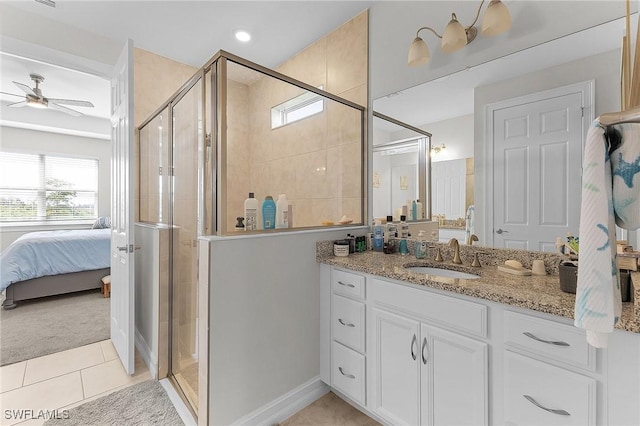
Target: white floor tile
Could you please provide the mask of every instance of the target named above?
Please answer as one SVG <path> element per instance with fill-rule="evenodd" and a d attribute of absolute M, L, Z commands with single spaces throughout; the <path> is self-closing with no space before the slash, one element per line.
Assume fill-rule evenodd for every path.
<path fill-rule="evenodd" d="M 34 410 L 31 412 L 36 414 L 41 410 L 53 410 L 66 406 L 83 399 L 83 392 L 80 372 L 74 372 L 0 394 L 0 405 L 2 416 L 0 420 L 2 425 L 10 425 L 30 419 L 23 417 L 31 413 L 19 410 Z M 22 418 L 17 418 L 19 414 L 22 414 Z"/>
<path fill-rule="evenodd" d="M 140 367 L 136 368 L 136 373 L 132 376 L 127 375 L 118 358 L 108 362 L 85 369 L 81 371 L 85 397 L 88 398 L 128 384 L 132 384 L 151 379 L 148 369 Z"/>
<path fill-rule="evenodd" d="M 23 382 L 26 364 L 26 360 L 22 362 L 20 362 L 0 367 L 0 392 L 4 392 L 18 388 L 22 386 Z"/>
<path fill-rule="evenodd" d="M 109 361 L 118 358 L 118 355 L 110 339 L 100 342 L 102 348 L 105 361 Z"/>
<path fill-rule="evenodd" d="M 59 376 L 105 362 L 100 342 L 92 344 L 72 349 L 33 359 L 27 361 L 24 383 L 24 386 Z"/>

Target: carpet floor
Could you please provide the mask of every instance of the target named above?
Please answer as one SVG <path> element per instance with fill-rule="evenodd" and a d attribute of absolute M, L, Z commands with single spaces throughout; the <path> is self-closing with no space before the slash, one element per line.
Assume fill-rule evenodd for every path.
<path fill-rule="evenodd" d="M 10 310 L 0 309 L 0 366 L 14 363 L 90 344 L 110 338 L 110 299 L 103 297 L 98 289 L 81 292 L 20 302 L 17 308 Z"/>
<path fill-rule="evenodd" d="M 150 380 L 135 385 L 68 410 L 68 416 L 62 416 L 58 419 L 51 419 L 45 422 L 45 426 L 81 426 L 98 425 L 102 426 L 112 425 L 116 426 L 159 425 L 173 426 L 184 425 L 168 396 L 158 381 Z"/>

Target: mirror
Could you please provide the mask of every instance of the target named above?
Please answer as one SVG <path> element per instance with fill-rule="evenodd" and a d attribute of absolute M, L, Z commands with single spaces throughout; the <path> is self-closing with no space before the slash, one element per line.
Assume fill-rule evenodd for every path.
<path fill-rule="evenodd" d="M 372 203 L 372 214 L 374 219 L 384 219 L 392 215 L 394 221 L 400 221 L 404 215 L 407 222 L 429 220 L 431 215 L 429 180 L 430 172 L 430 158 L 427 154 L 430 149 L 430 133 L 374 111 L 373 118 Z"/>
<path fill-rule="evenodd" d="M 474 229 L 480 240 L 479 245 L 549 251 L 554 249 L 545 241 L 538 241 L 531 237 L 504 238 L 511 230 L 498 221 L 498 212 L 512 201 L 519 205 L 519 222 L 532 222 L 548 220 L 555 224 L 554 234 L 563 238 L 568 230 L 577 236 L 577 226 L 564 218 L 545 219 L 544 203 L 520 192 L 494 185 L 494 175 L 503 179 L 525 169 L 519 176 L 524 182 L 535 177 L 535 167 L 522 168 L 506 166 L 493 158 L 495 138 L 487 133 L 494 125 L 491 117 L 499 103 L 562 88 L 583 84 L 588 88 L 581 92 L 585 102 L 577 106 L 578 130 L 584 129 L 593 119 L 602 113 L 619 110 L 620 58 L 620 43 L 623 25 L 622 20 L 616 20 L 564 37 L 413 87 L 373 100 L 373 109 L 431 133 L 432 147 L 446 146 L 446 154 L 432 156 L 432 175 L 433 215 L 437 215 L 439 168 L 447 168 L 451 160 L 457 160 L 456 168 L 471 167 L 464 172 L 465 194 L 470 186 L 475 198 L 465 197 L 465 208 L 474 203 Z M 569 207 L 580 205 L 580 189 L 576 191 L 559 190 L 554 193 L 558 204 Z M 580 168 L 570 167 L 553 175 L 555 179 L 579 180 Z M 567 117 L 549 112 L 539 126 L 560 124 Z M 544 189 L 560 187 L 567 182 L 547 179 L 539 177 Z M 494 204 L 498 192 L 506 194 L 502 205 Z M 549 158 L 556 158 L 560 151 L 555 149 L 548 150 Z M 510 122 L 512 133 L 517 126 L 515 119 Z M 582 148 L 578 141 L 577 156 L 580 157 Z M 579 134 L 579 142 L 587 131 Z M 505 167 L 513 174 L 505 174 Z M 535 148 L 542 153 L 544 148 Z"/>

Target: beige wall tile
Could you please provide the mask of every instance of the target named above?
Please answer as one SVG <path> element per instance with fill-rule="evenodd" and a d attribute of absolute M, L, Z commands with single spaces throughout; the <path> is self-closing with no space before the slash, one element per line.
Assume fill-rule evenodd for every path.
<path fill-rule="evenodd" d="M 328 104 L 327 117 L 327 146 L 337 146 L 356 142 L 360 142 L 362 133 L 361 118 L 361 112 L 344 105 L 333 102 Z"/>
<path fill-rule="evenodd" d="M 364 107 L 367 108 L 368 103 L 367 94 L 367 84 L 363 84 L 338 94 L 341 97 Z"/>
<path fill-rule="evenodd" d="M 329 196 L 327 188 L 327 155 L 325 151 L 319 151 L 314 153 L 304 154 L 296 157 L 292 160 L 296 166 L 296 193 L 299 198 L 326 198 Z M 272 180 L 274 179 L 272 169 Z"/>
<path fill-rule="evenodd" d="M 137 127 L 144 121 L 176 92 L 198 69 L 138 48 L 134 48 L 134 115 L 135 127 Z"/>
<path fill-rule="evenodd" d="M 339 93 L 367 83 L 368 55 L 368 14 L 366 10 L 327 36 L 327 90 L 333 93 Z"/>
<path fill-rule="evenodd" d="M 327 73 L 326 64 L 326 60 L 317 60 L 320 58 L 326 58 L 327 54 L 327 37 L 323 37 L 294 56 L 278 67 L 278 71 L 291 77 L 316 87 L 322 85 L 326 90 L 326 77 Z"/>

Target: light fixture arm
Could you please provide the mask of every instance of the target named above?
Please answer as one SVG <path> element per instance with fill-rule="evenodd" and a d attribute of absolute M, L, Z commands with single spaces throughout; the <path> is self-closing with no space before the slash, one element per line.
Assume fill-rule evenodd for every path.
<path fill-rule="evenodd" d="M 429 30 L 435 34 L 438 38 L 442 39 L 442 36 L 436 32 L 433 28 L 425 26 L 418 29 L 416 34 L 416 38 L 420 37 L 419 36 L 420 31 L 425 30 Z"/>
<path fill-rule="evenodd" d="M 482 0 L 477 12 L 476 16 L 472 24 L 466 28 L 467 32 L 470 28 L 474 27 L 478 20 L 480 15 L 481 10 L 485 0 Z"/>

